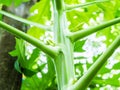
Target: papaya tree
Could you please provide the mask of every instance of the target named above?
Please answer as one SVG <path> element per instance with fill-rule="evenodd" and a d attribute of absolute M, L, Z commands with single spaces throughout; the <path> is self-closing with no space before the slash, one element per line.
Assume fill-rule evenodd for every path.
<path fill-rule="evenodd" d="M 120 10 L 119 9 L 120 1 L 118 0 L 60 0 L 41 0 L 31 7 L 30 11 L 31 13 L 28 19 L 22 18 L 1 10 L 0 13 L 18 21 L 22 22 L 27 25 L 29 25 L 29 28 L 26 33 L 21 31 L 14 27 L 9 25 L 2 21 L 0 21 L 0 27 L 4 28 L 7 31 L 16 36 L 16 46 L 14 51 L 10 52 L 10 55 L 19 57 L 15 63 L 15 67 L 18 72 L 23 73 L 23 83 L 22 90 L 34 90 L 32 89 L 39 90 L 84 90 L 88 88 L 95 89 L 108 85 L 112 88 L 116 88 L 120 86 L 120 82 L 119 75 L 120 77 L 119 64 L 119 48 L 118 48 L 120 44 L 119 25 L 120 20 L 119 15 Z M 112 59 L 116 61 L 114 63 L 111 67 L 108 67 L 109 61 L 109 57 L 113 54 L 114 58 Z M 106 46 L 102 50 L 98 48 L 102 45 Z M 89 53 L 87 52 L 91 46 L 93 46 Z M 93 51 L 95 46 L 98 51 Z M 99 43 L 98 37 L 102 41 Z M 85 51 L 87 55 L 82 55 Z M 85 47 L 87 42 L 88 44 L 86 49 Z"/>

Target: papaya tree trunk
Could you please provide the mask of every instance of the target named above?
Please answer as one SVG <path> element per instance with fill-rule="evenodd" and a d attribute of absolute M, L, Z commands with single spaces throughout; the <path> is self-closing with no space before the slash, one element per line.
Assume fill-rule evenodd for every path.
<path fill-rule="evenodd" d="M 22 75 L 17 72 L 14 68 L 14 63 L 16 58 L 11 57 L 11 56 L 7 53 L 14 49 L 15 44 L 15 40 L 13 36 L 4 31 L 2 31 L 0 30 L 1 35 L 0 36 L 0 90 L 20 90 L 21 85 L 21 81 Z"/>
<path fill-rule="evenodd" d="M 22 74 L 19 73 L 15 70 L 14 65 L 15 61 L 17 58 L 18 57 L 14 58 L 9 55 L 10 50 L 11 51 L 14 50 L 15 46 L 15 37 L 7 32 L 1 28 L 0 29 L 0 90 L 20 90 L 21 86 L 22 78 Z M 25 3 L 15 10 L 16 8 L 15 9 L 14 5 L 8 6 L 10 7 L 4 7 L 3 5 L 3 9 L 9 12 L 20 16 L 26 18 L 28 14 L 28 11 L 29 10 L 24 10 L 27 11 L 27 13 L 23 11 L 20 10 L 28 9 L 31 8 L 27 5 L 29 5 L 28 3 Z M 23 23 L 20 22 L 12 19 L 8 17 L 4 16 L 3 17 L 3 21 L 8 24 L 17 28 L 21 30 L 26 30 L 26 29 L 23 24 Z"/>

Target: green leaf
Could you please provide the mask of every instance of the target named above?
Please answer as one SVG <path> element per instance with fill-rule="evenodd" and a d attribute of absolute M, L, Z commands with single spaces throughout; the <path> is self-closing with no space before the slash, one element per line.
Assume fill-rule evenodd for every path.
<path fill-rule="evenodd" d="M 119 10 L 120 0 L 111 0 L 111 1 L 105 4 L 104 3 L 98 4 L 97 5 L 98 7 L 102 9 L 104 13 L 103 12 L 104 16 L 104 21 L 110 20 L 114 18 L 119 17 Z M 120 31 L 116 31 L 120 29 L 116 28 L 115 29 L 117 30 L 115 30 L 110 27 L 108 28 L 107 28 L 99 32 L 97 32 L 97 36 L 103 36 L 101 35 L 106 36 L 106 41 L 105 39 L 104 44 L 105 42 L 108 47 L 111 43 L 111 41 L 113 41 L 116 37 L 116 36 L 120 34 L 118 32 Z M 118 25 L 113 25 L 116 26 Z"/>
<path fill-rule="evenodd" d="M 87 40 L 82 40 L 75 42 L 74 49 L 75 52 L 84 52 L 86 50 L 83 50 L 83 47 L 86 41 Z"/>
<path fill-rule="evenodd" d="M 120 62 L 117 62 L 119 63 L 114 64 L 113 69 L 118 69 L 119 71 L 120 67 Z"/>
<path fill-rule="evenodd" d="M 103 86 L 107 85 L 111 85 L 115 87 L 119 87 L 120 86 L 120 82 L 119 84 L 120 80 L 119 80 L 120 74 L 116 74 L 114 75 L 112 76 L 114 77 L 106 79 L 96 78 L 93 80 L 93 82 L 99 84 Z"/>
<path fill-rule="evenodd" d="M 7 5 L 7 6 L 11 5 L 12 1 L 13 0 L 0 0 L 0 4 Z"/>
<path fill-rule="evenodd" d="M 9 53 L 13 56 L 17 56 L 17 61 L 15 63 L 15 68 L 16 70 L 25 74 L 25 76 L 31 77 L 33 75 L 37 73 L 37 70 L 33 69 L 32 68 L 33 65 L 37 63 L 35 62 L 34 62 L 37 57 L 39 56 L 39 51 L 41 51 L 37 48 L 34 49 L 32 54 L 29 60 L 27 60 L 25 53 L 25 42 L 21 39 L 17 39 L 16 37 L 16 43 L 15 50 Z"/>
<path fill-rule="evenodd" d="M 77 0 L 66 0 L 64 1 L 68 4 L 77 4 L 81 1 Z"/>
<path fill-rule="evenodd" d="M 14 64 L 15 69 L 19 72 L 22 73 L 18 60 L 16 60 Z"/>
<path fill-rule="evenodd" d="M 39 58 L 40 53 L 40 49 L 36 48 L 35 48 L 32 53 L 28 61 L 29 61 L 29 63 L 36 59 L 38 56 Z"/>
<path fill-rule="evenodd" d="M 104 75 L 102 74 L 110 73 L 111 69 L 105 68 L 105 65 L 100 69 L 99 74 Z"/>
<path fill-rule="evenodd" d="M 67 12 L 67 16 L 68 20 L 70 23 L 69 27 L 70 31 L 77 31 L 83 29 L 83 25 L 86 23 L 88 23 L 91 18 L 96 19 L 96 18 L 102 11 L 97 5 L 93 5 L 88 7 L 77 9 L 79 10 L 74 10 L 70 12 Z"/>
<path fill-rule="evenodd" d="M 37 72 L 34 71 L 36 70 L 32 71 L 34 70 L 30 70 L 26 68 L 21 68 L 21 70 L 24 74 L 24 75 L 28 77 L 32 77 L 33 75 L 37 73 Z"/>
<path fill-rule="evenodd" d="M 107 38 L 105 39 L 107 40 L 103 41 L 107 46 L 108 47 L 112 42 L 112 40 L 113 42 L 116 37 L 117 36 L 112 33 L 111 32 L 111 27 L 110 27 L 108 28 L 107 28 L 101 31 L 98 31 L 96 35 L 98 36 L 96 37 L 105 36 Z"/>
<path fill-rule="evenodd" d="M 76 71 L 76 72 L 75 71 L 76 75 L 82 76 L 84 72 L 83 64 L 79 63 L 78 63 L 76 64 L 75 65 L 75 70 L 76 70 L 78 69 L 80 73 L 80 74 Z M 78 78 L 79 78 L 79 77 L 78 76 Z"/>
<path fill-rule="evenodd" d="M 38 77 L 38 75 L 34 75 L 31 77 L 27 77 L 23 80 L 22 89 L 20 90 L 25 90 L 23 89 L 27 90 L 31 90 L 35 89 L 36 90 L 36 89 L 41 90 L 55 90 L 53 89 L 57 90 L 55 79 L 55 72 L 54 65 L 51 58 L 47 56 L 47 64 L 45 62 L 45 64 L 41 64 L 38 69 L 39 69 L 39 73 L 41 76 L 42 77 Z M 43 68 L 44 70 L 46 65 L 48 66 L 48 72 L 45 73 L 43 70 Z"/>
<path fill-rule="evenodd" d="M 41 83 L 41 78 L 38 78 L 37 75 L 33 75 L 32 77 L 28 77 L 23 79 L 22 84 L 21 90 L 37 90 L 35 89 L 40 90 L 41 90 L 39 86 Z"/>
<path fill-rule="evenodd" d="M 31 68 L 32 70 L 32 66 L 37 64 L 37 60 L 35 60 L 39 57 L 40 53 L 40 49 L 36 48 L 35 48 L 30 56 L 31 57 L 27 60 L 28 68 Z"/>
<path fill-rule="evenodd" d="M 9 53 L 10 55 L 14 57 L 18 55 L 18 50 L 17 49 L 10 52 Z"/>
<path fill-rule="evenodd" d="M 42 63 L 39 67 L 38 65 L 38 69 L 37 67 L 38 71 L 42 73 L 43 74 L 42 70 L 45 68 L 46 64 L 45 62 L 43 65 Z"/>
<path fill-rule="evenodd" d="M 40 38 L 40 35 L 41 37 L 44 33 L 44 30 L 39 29 L 41 28 L 35 27 L 31 27 L 27 32 L 28 34 L 38 39 Z"/>
<path fill-rule="evenodd" d="M 42 24 L 46 24 L 46 21 L 49 21 L 51 18 L 50 4 L 50 0 L 42 0 L 36 3 L 36 4 L 31 7 L 30 12 L 34 15 L 32 15 L 28 18 L 31 22 L 32 21 Z M 28 30 L 28 34 L 29 34 L 37 38 L 41 38 L 39 37 L 44 34 L 45 31 L 42 29 L 36 27 L 32 27 Z"/>
<path fill-rule="evenodd" d="M 15 51 L 14 49 L 11 53 L 10 51 L 10 55 L 15 56 L 13 57 L 17 56 L 17 59 L 21 67 L 27 67 L 26 64 L 27 58 L 26 60 L 25 51 L 25 45 L 23 40 L 21 39 L 17 39 L 16 37 L 16 42 Z"/>
<path fill-rule="evenodd" d="M 29 17 L 29 20 L 34 21 L 39 23 L 42 23 L 45 24 L 45 22 L 51 19 L 51 11 L 50 11 L 50 0 L 42 0 L 41 1 L 36 3 L 35 5 L 32 6 L 30 10 L 31 13 L 33 13 L 33 15 Z M 35 12 L 36 12 L 36 13 Z M 35 14 L 34 14 L 35 13 Z"/>

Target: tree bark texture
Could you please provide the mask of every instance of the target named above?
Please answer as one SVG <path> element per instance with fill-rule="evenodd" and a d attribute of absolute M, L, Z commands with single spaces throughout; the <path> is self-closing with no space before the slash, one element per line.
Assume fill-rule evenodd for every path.
<path fill-rule="evenodd" d="M 11 57 L 9 54 L 9 52 L 15 49 L 15 37 L 9 33 L 7 32 L 2 28 L 0 28 L 0 90 L 20 90 L 22 81 L 22 74 L 19 73 L 15 70 L 14 65 L 15 61 L 17 58 L 18 57 L 14 58 L 16 57 Z M 18 16 L 25 18 L 29 15 L 29 11 L 28 13 L 30 7 L 36 2 L 38 1 L 35 0 L 30 0 L 30 2 L 27 2 L 22 4 L 18 7 L 17 8 L 12 5 L 8 7 L 3 7 L 3 9 Z M 12 26 L 21 30 L 26 31 L 28 27 L 27 27 L 22 23 L 13 19 L 9 18 L 5 16 L 3 16 L 3 21 Z"/>
<path fill-rule="evenodd" d="M 9 54 L 9 52 L 15 49 L 15 37 L 9 33 L 7 32 L 2 28 L 0 28 L 0 90 L 20 90 L 21 86 L 22 78 L 22 74 L 19 73 L 15 70 L 14 65 L 15 61 L 17 58 L 18 57 L 14 58 L 16 57 L 11 57 Z M 5 16 L 3 16 L 3 21 L 10 25 L 15 27 L 21 30 L 25 29 L 23 23 L 20 22 L 12 19 Z M 13 6 L 2 8 L 5 10 L 14 14 L 18 15 L 22 17 L 26 17 L 27 14 L 24 11 L 20 12 L 21 8 L 22 8 L 25 8 L 21 10 L 24 10 L 26 8 L 24 4 L 24 7 L 22 6 L 18 8 L 17 9 L 18 10 L 15 10 L 16 8 Z"/>
<path fill-rule="evenodd" d="M 9 52 L 15 49 L 15 37 L 9 33 L 4 30 L 5 29 L 0 28 L 0 90 L 20 90 L 22 78 L 22 74 L 18 73 L 15 69 L 14 66 L 15 60 L 18 59 L 9 55 Z M 19 22 L 5 16 L 3 16 L 3 21 L 10 25 L 20 29 L 22 28 L 22 23 Z M 10 8 L 8 7 L 6 10 L 7 10 Z"/>
<path fill-rule="evenodd" d="M 0 37 L 0 90 L 20 90 L 21 84 L 22 75 L 15 70 L 14 67 L 14 63 L 16 59 L 16 58 L 11 57 L 8 53 L 9 52 L 13 50 L 15 45 L 15 41 L 14 37 L 7 32 L 0 30 L 0 34 L 1 32 Z"/>

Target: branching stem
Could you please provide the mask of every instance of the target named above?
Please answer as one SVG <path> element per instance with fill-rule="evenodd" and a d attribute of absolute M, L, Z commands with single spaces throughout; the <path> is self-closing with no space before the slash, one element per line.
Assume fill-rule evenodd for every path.
<path fill-rule="evenodd" d="M 51 45 L 51 47 L 47 45 L 44 44 L 44 43 L 37 39 L 19 30 L 1 21 L 0 22 L 0 26 L 3 28 L 5 28 L 5 30 L 13 34 L 17 37 L 19 37 L 25 40 L 33 45 L 37 47 L 47 54 L 54 58 L 58 55 L 59 51 L 59 48 L 55 47 L 52 47 Z"/>
<path fill-rule="evenodd" d="M 75 32 L 71 32 L 68 36 L 71 40 L 73 42 L 77 41 L 78 40 L 91 34 L 98 31 L 108 27 L 112 25 L 116 24 L 120 22 L 120 17 L 115 19 L 114 19 L 101 24 L 94 27 L 89 28 L 84 30 L 80 30 Z"/>
<path fill-rule="evenodd" d="M 106 51 L 106 52 L 103 53 L 98 59 L 88 70 L 80 79 L 76 82 L 70 90 L 85 90 L 86 87 L 87 89 L 87 87 L 92 80 L 95 76 L 97 73 L 105 63 L 112 54 L 113 54 L 120 44 L 120 35 L 119 35 L 108 48 Z"/>
<path fill-rule="evenodd" d="M 106 2 L 111 0 L 101 0 L 97 1 L 99 0 L 96 1 L 88 2 L 83 4 L 71 5 L 66 5 L 65 10 L 66 11 L 75 10 L 77 8 L 81 8 L 79 7 L 83 8 L 94 4 Z"/>
<path fill-rule="evenodd" d="M 47 26 L 40 24 L 39 24 L 35 22 L 33 22 L 23 18 L 17 16 L 9 13 L 2 10 L 0 10 L 0 14 L 2 14 L 6 16 L 16 20 L 22 22 L 26 24 L 35 26 L 48 31 L 53 31 L 50 29 L 53 29 L 49 26 Z"/>
<path fill-rule="evenodd" d="M 54 18 L 54 26 L 53 24 L 54 28 L 54 35 L 55 39 L 54 39 L 57 44 L 60 45 L 61 49 L 61 52 L 56 59 L 57 60 L 53 60 L 55 61 L 56 74 L 58 86 L 58 90 L 66 90 L 66 89 L 69 85 L 70 81 L 74 79 L 75 77 L 74 65 L 73 60 L 73 45 L 71 41 L 70 41 L 68 37 L 66 37 L 66 33 L 68 33 L 69 32 L 67 24 L 66 12 L 64 12 L 64 8 L 65 4 L 64 5 L 64 0 L 52 0 L 53 6 L 54 16 L 53 20 Z"/>

